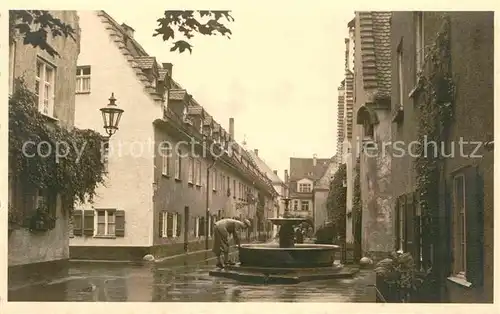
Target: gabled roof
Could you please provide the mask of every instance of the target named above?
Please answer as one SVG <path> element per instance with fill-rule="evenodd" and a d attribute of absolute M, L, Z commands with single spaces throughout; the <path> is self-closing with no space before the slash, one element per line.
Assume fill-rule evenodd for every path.
<path fill-rule="evenodd" d="M 384 12 L 370 11 L 368 12 L 358 12 L 359 16 L 359 25 L 355 26 L 360 28 L 360 33 L 361 41 L 360 46 L 362 61 L 363 83 L 365 90 L 372 89 L 377 89 L 376 98 L 391 98 L 391 58 L 390 35 L 390 24 L 391 12 Z"/>
<path fill-rule="evenodd" d="M 139 57 L 144 57 L 155 58 L 149 56 L 139 43 L 128 35 L 124 28 L 119 24 L 108 14 L 103 10 L 97 11 L 97 15 L 105 26 L 105 28 L 109 35 L 111 40 L 115 43 L 122 54 L 127 60 L 129 64 L 134 71 L 137 77 L 142 83 L 146 92 L 152 97 L 154 101 L 163 101 L 163 97 L 157 93 L 155 88 L 150 80 L 143 71 L 140 62 L 142 63 L 142 58 L 136 59 Z"/>
<path fill-rule="evenodd" d="M 280 179 L 279 176 L 275 174 L 262 158 L 257 155 L 252 151 L 248 151 L 249 156 L 250 156 L 257 167 L 261 172 L 265 173 L 267 177 L 271 180 L 273 184 L 284 184 L 283 180 Z"/>
<path fill-rule="evenodd" d="M 296 181 L 301 179 L 306 178 L 310 179 L 314 181 L 319 180 L 323 175 L 327 169 L 329 164 L 333 162 L 334 158 L 316 158 L 316 164 L 315 166 L 313 158 L 296 158 L 290 157 L 290 181 Z"/>
<path fill-rule="evenodd" d="M 155 57 L 147 56 L 137 56 L 139 57 L 135 57 L 134 59 L 142 69 L 152 69 L 156 63 L 156 59 Z"/>

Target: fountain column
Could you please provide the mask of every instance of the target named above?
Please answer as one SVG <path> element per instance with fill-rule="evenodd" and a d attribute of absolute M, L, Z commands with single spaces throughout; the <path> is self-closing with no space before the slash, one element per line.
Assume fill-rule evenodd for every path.
<path fill-rule="evenodd" d="M 294 228 L 294 224 L 293 222 L 291 223 L 284 223 L 280 226 L 279 235 L 279 247 L 282 248 L 290 248 L 294 247 L 294 239 L 295 235 Z M 284 198 L 283 200 L 285 204 L 285 207 L 284 218 L 288 218 L 289 216 L 289 206 L 290 198 Z"/>

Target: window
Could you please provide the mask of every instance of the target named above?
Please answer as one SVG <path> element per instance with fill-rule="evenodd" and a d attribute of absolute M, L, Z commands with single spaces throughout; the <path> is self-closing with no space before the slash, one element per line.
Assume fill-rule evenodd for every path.
<path fill-rule="evenodd" d="M 170 176 L 170 169 L 171 151 L 171 147 L 169 146 L 165 147 L 163 147 L 161 151 L 162 161 L 162 175 L 169 176 Z"/>
<path fill-rule="evenodd" d="M 201 179 L 202 175 L 201 162 L 202 161 L 198 160 L 196 162 L 195 173 L 196 171 L 195 179 L 196 177 L 196 185 L 201 186 Z"/>
<path fill-rule="evenodd" d="M 228 190 L 228 196 L 231 196 L 229 195 L 230 183 L 230 178 L 228 175 L 227 180 L 227 185 L 226 189 Z M 234 191 L 233 192 L 234 194 Z"/>
<path fill-rule="evenodd" d="M 423 12 L 416 12 L 415 15 L 415 27 L 416 49 L 416 72 L 418 72 L 421 68 L 423 64 L 424 60 L 424 50 L 425 46 L 424 43 L 424 31 Z"/>
<path fill-rule="evenodd" d="M 177 153 L 175 165 L 175 179 L 180 180 L 181 178 L 182 161 L 181 158 L 181 151 L 179 150 L 177 150 Z"/>
<path fill-rule="evenodd" d="M 55 72 L 55 68 L 42 60 L 38 59 L 36 63 L 35 94 L 39 109 L 39 111 L 48 116 L 53 116 L 54 106 L 54 92 Z"/>
<path fill-rule="evenodd" d="M 454 238 L 455 246 L 454 255 L 455 263 L 454 268 L 455 273 L 465 277 L 467 269 L 466 260 L 466 239 L 467 231 L 466 233 L 465 200 L 465 179 L 463 175 L 458 175 L 453 179 L 453 184 L 454 224 L 455 225 L 454 232 L 455 240 Z"/>
<path fill-rule="evenodd" d="M 301 203 L 301 210 L 304 211 L 309 211 L 309 201 L 307 200 L 302 200 Z"/>
<path fill-rule="evenodd" d="M 399 104 L 402 108 L 403 104 L 404 96 L 403 67 L 403 58 L 402 41 L 401 41 L 398 47 L 397 52 L 397 56 L 398 86 L 399 100 Z"/>
<path fill-rule="evenodd" d="M 233 198 L 236 198 L 236 181 L 237 180 L 233 179 Z"/>
<path fill-rule="evenodd" d="M 311 184 L 309 183 L 300 183 L 299 186 L 299 192 L 303 193 L 307 193 L 311 192 Z"/>
<path fill-rule="evenodd" d="M 205 235 L 205 217 L 201 216 L 199 217 L 194 217 L 194 236 L 198 238 L 199 237 L 201 237 Z"/>
<path fill-rule="evenodd" d="M 113 210 L 96 210 L 97 212 L 97 221 L 96 236 L 115 236 L 115 211 Z"/>
<path fill-rule="evenodd" d="M 76 81 L 76 92 L 79 93 L 89 93 L 91 88 L 90 80 L 91 78 L 91 67 L 89 66 L 79 66 L 78 68 L 77 66 Z"/>
<path fill-rule="evenodd" d="M 224 181 L 224 176 L 221 172 L 219 179 L 219 189 L 222 191 L 224 191 L 224 187 L 225 179 Z"/>
<path fill-rule="evenodd" d="M 217 171 L 215 168 L 212 173 L 212 187 L 213 191 L 216 191 L 217 189 Z"/>
<path fill-rule="evenodd" d="M 195 180 L 194 181 L 195 168 L 194 170 L 195 164 L 195 162 L 193 157 L 189 157 L 188 170 L 188 183 L 189 183 L 193 184 Z"/>
<path fill-rule="evenodd" d="M 294 211 L 298 211 L 298 206 L 299 202 L 298 200 L 294 200 L 293 207 L 293 209 Z"/>
<path fill-rule="evenodd" d="M 178 213 L 173 213 L 165 211 L 163 211 L 162 213 L 161 211 L 160 232 L 160 237 L 167 238 L 175 238 L 179 236 L 181 231 L 180 216 Z"/>

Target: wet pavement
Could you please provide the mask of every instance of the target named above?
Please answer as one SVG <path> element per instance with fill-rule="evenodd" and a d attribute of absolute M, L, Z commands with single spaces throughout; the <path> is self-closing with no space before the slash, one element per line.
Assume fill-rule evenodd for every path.
<path fill-rule="evenodd" d="M 114 302 L 125 301 L 146 302 L 150 301 L 157 302 L 252 302 L 371 302 L 375 302 L 374 289 L 368 286 L 375 283 L 373 271 L 362 271 L 353 278 L 307 282 L 291 285 L 272 285 L 244 284 L 228 279 L 212 277 L 208 275 L 209 270 L 214 270 L 214 260 L 210 259 L 191 264 L 175 262 L 156 263 L 145 265 L 126 263 L 82 263 L 72 262 L 67 276 L 50 280 L 46 283 L 9 290 L 9 301 L 103 301 Z"/>

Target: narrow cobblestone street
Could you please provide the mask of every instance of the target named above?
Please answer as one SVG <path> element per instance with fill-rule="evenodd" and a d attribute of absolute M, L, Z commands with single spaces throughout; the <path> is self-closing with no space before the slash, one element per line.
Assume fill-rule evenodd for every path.
<path fill-rule="evenodd" d="M 214 259 L 210 258 L 190 265 L 180 265 L 173 263 L 160 263 L 152 265 L 139 265 L 119 263 L 72 263 L 67 276 L 62 278 L 55 278 L 44 283 L 25 287 L 19 287 L 9 291 L 9 301 L 83 301 L 87 302 L 104 301 L 115 302 L 120 301 L 145 302 L 149 301 L 160 302 L 176 301 L 183 302 L 269 302 L 283 301 L 288 302 L 375 302 L 374 289 L 368 285 L 374 284 L 374 274 L 370 271 L 362 271 L 352 279 L 339 279 L 323 281 L 307 282 L 294 285 L 264 285 L 242 284 L 229 279 L 215 278 L 208 275 L 209 270 L 214 268 Z"/>

